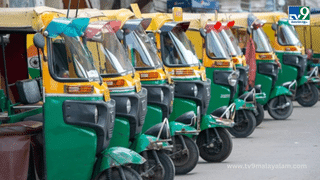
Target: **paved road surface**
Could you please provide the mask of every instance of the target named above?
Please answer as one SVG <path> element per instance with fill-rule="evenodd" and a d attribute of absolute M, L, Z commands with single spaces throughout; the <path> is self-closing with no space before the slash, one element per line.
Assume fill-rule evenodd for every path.
<path fill-rule="evenodd" d="M 320 102 L 313 107 L 309 108 L 302 108 L 298 103 L 294 102 L 294 111 L 289 119 L 282 121 L 273 120 L 265 110 L 265 120 L 253 133 L 250 137 L 242 139 L 237 138 L 233 138 L 233 150 L 230 156 L 223 162 L 210 164 L 201 159 L 196 167 L 191 173 L 184 175 L 176 176 L 176 180 L 238 180 L 238 179 L 245 180 L 303 180 L 320 179 Z"/>

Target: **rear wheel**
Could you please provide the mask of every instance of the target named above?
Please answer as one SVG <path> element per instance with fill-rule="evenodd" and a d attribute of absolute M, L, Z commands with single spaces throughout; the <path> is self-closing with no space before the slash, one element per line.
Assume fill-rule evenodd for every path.
<path fill-rule="evenodd" d="M 277 120 L 284 120 L 288 118 L 291 115 L 293 111 L 293 105 L 291 99 L 283 95 L 284 96 L 279 96 L 272 99 L 268 102 L 268 111 L 271 117 L 272 117 Z"/>
<path fill-rule="evenodd" d="M 225 160 L 231 154 L 233 143 L 232 145 L 232 140 L 228 132 L 223 128 L 216 128 L 217 131 L 220 137 L 221 138 L 219 138 L 214 130 L 215 129 L 208 129 L 201 132 L 197 138 L 197 143 L 201 157 L 208 162 L 221 162 Z M 209 142 L 208 143 L 207 136 L 208 135 Z"/>
<path fill-rule="evenodd" d="M 247 137 L 252 134 L 256 126 L 256 120 L 254 115 L 251 111 L 247 110 L 238 110 L 236 113 L 235 119 L 235 123 L 234 127 L 230 128 L 228 128 L 228 131 L 234 136 L 238 138 L 243 138 Z"/>
<path fill-rule="evenodd" d="M 297 101 L 301 106 L 307 107 L 311 107 L 315 105 L 319 99 L 319 92 L 315 84 L 305 84 L 301 86 L 300 86 L 297 91 L 298 96 Z"/>
<path fill-rule="evenodd" d="M 258 114 L 259 115 L 255 116 L 256 120 L 256 126 L 259 126 L 262 122 L 264 118 L 264 111 L 263 106 L 259 103 L 257 103 L 257 108 Z"/>
<path fill-rule="evenodd" d="M 175 168 L 173 163 L 171 159 L 168 155 L 163 152 L 159 151 L 155 151 L 159 160 L 161 164 L 159 165 L 158 165 L 155 157 L 152 151 L 147 151 L 142 153 L 147 161 L 144 164 L 140 165 L 134 165 L 132 166 L 135 170 L 141 174 L 143 174 L 142 177 L 143 180 L 173 180 L 174 178 L 175 172 Z"/>
<path fill-rule="evenodd" d="M 123 179 L 122 174 L 125 178 L 125 180 L 142 180 L 141 176 L 135 171 L 133 169 L 123 166 L 119 167 L 114 167 L 110 169 L 105 170 L 99 177 L 98 180 L 121 180 Z"/>
<path fill-rule="evenodd" d="M 185 136 L 179 135 L 172 136 L 173 140 L 174 144 L 173 143 L 174 148 L 173 152 L 170 155 L 171 159 L 172 159 L 175 166 L 176 174 L 186 174 L 192 170 L 194 169 L 197 164 L 199 157 L 199 152 L 198 148 L 196 144 L 193 140 L 188 137 Z M 186 149 L 183 148 L 183 142 L 185 143 L 186 147 Z M 181 138 L 179 136 L 183 137 Z"/>

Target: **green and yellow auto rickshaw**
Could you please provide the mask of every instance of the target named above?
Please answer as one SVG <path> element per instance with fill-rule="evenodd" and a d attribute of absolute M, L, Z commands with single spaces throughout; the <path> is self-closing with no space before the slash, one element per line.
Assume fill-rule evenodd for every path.
<path fill-rule="evenodd" d="M 30 160 L 31 164 L 38 160 L 43 170 L 35 168 L 37 175 L 40 179 L 129 179 L 142 179 L 137 173 L 126 165 L 141 164 L 145 161 L 143 157 L 131 150 L 120 147 L 108 147 L 113 134 L 116 102 L 110 98 L 110 93 L 107 86 L 102 80 L 98 72 L 93 65 L 90 53 L 82 42 L 80 36 L 82 36 L 89 22 L 89 18 L 67 18 L 58 9 L 42 7 L 20 9 L 1 8 L 0 12 L 2 19 L 0 23 L 1 63 L 1 73 L 4 78 L 4 88 L 1 88 L 1 127 L 14 126 L 19 121 L 43 123 L 43 139 L 39 140 L 44 152 L 36 155 L 40 158 Z M 29 79 L 26 48 L 28 35 L 34 35 L 33 41 L 38 50 L 38 59 L 41 78 L 35 79 Z M 17 56 L 18 51 L 21 56 Z M 33 171 L 33 167 L 28 170 Z"/>

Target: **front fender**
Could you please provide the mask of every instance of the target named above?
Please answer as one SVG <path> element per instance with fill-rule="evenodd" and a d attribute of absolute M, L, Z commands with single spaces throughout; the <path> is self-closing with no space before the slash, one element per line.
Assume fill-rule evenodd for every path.
<path fill-rule="evenodd" d="M 157 142 L 157 138 L 153 136 L 144 134 L 142 134 L 136 137 L 134 142 L 132 146 L 131 147 L 135 152 L 139 153 L 146 150 L 152 150 L 161 148 L 159 146 L 163 147 L 167 147 L 168 145 L 168 143 L 164 142 L 158 142 L 163 144 L 162 145 L 158 145 L 160 144 L 154 142 Z"/>
<path fill-rule="evenodd" d="M 113 147 L 107 149 L 102 152 L 97 161 L 94 173 L 94 177 L 98 174 L 107 169 L 114 167 L 116 167 L 128 164 L 143 164 L 146 160 L 139 154 L 129 149 L 121 147 Z"/>
<path fill-rule="evenodd" d="M 216 119 L 210 115 L 206 115 L 202 116 L 202 118 L 200 126 L 201 131 L 205 130 L 209 128 L 214 128 L 218 127 L 227 128 L 231 126 L 224 125 L 223 122 L 220 123 L 216 121 Z"/>
<path fill-rule="evenodd" d="M 234 102 L 236 105 L 236 110 L 246 109 L 251 110 L 255 110 L 255 105 L 251 103 L 246 103 L 244 100 L 240 99 L 239 100 L 238 98 L 234 100 Z"/>
<path fill-rule="evenodd" d="M 298 83 L 298 87 L 301 86 L 307 82 L 308 82 L 308 76 L 303 76 L 299 79 Z"/>
<path fill-rule="evenodd" d="M 186 136 L 192 138 L 192 136 L 197 135 L 198 135 L 198 131 L 195 128 L 185 124 L 178 122 L 173 121 L 169 123 L 170 131 L 170 135 L 173 136 L 179 134 L 185 135 Z"/>
<path fill-rule="evenodd" d="M 278 96 L 285 95 L 291 96 L 293 94 L 289 91 L 290 90 L 282 86 L 276 86 L 271 92 L 269 99 L 269 100 L 273 99 L 273 98 Z"/>

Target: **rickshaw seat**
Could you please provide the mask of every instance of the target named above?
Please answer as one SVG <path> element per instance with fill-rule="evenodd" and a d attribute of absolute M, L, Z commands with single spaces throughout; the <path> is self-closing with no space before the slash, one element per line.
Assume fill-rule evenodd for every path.
<path fill-rule="evenodd" d="M 38 103 L 41 99 L 41 95 L 40 91 L 39 86 L 36 80 L 32 79 L 28 79 L 26 80 L 18 81 L 17 80 L 16 85 L 20 99 L 20 102 L 25 105 Z"/>
<path fill-rule="evenodd" d="M 39 113 L 41 114 L 38 114 L 24 118 L 23 122 L 24 121 L 33 121 L 40 122 L 44 122 L 44 120 L 43 113 Z"/>

